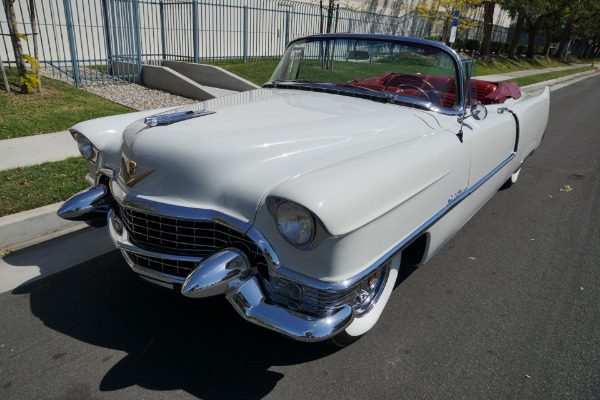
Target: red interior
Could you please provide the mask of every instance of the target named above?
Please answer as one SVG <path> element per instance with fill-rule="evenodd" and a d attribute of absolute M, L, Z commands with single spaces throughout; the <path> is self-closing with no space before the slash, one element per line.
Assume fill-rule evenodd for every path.
<path fill-rule="evenodd" d="M 389 91 L 417 97 L 428 100 L 432 100 L 433 103 L 444 108 L 453 108 L 456 101 L 456 83 L 454 77 L 441 76 L 421 74 L 416 75 L 388 72 L 381 75 L 367 79 L 362 79 L 358 78 L 351 82 L 358 85 L 373 89 Z M 477 80 L 471 80 L 472 104 L 479 102 L 486 104 L 496 104 L 504 102 L 509 96 L 518 99 L 521 95 L 520 91 L 515 83 L 509 82 L 494 83 Z M 428 98 L 422 91 L 417 89 L 417 87 L 423 90 L 431 98 Z"/>

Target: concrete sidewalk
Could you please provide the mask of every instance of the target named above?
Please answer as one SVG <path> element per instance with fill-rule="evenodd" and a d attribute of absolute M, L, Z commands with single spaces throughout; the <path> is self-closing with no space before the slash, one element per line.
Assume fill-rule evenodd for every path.
<path fill-rule="evenodd" d="M 500 74 L 485 75 L 481 76 L 476 76 L 476 79 L 490 82 L 494 82 L 505 81 L 519 78 L 534 75 L 577 68 L 588 66 L 591 66 L 591 64 L 574 64 L 564 67 L 557 67 L 537 69 L 533 69 L 516 71 Z"/>
<path fill-rule="evenodd" d="M 80 156 L 76 143 L 73 139 L 68 131 L 63 131 L 54 133 L 36 135 L 10 139 L 0 140 L 0 171 L 20 167 L 35 165 L 51 161 L 60 161 L 70 157 L 75 157 Z"/>

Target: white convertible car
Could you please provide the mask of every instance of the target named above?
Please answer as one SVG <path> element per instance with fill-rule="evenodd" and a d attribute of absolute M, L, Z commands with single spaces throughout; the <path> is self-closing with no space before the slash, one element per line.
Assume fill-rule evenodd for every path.
<path fill-rule="evenodd" d="M 490 83 L 473 79 L 473 64 L 440 42 L 395 36 L 338 34 L 308 36 L 291 42 L 272 77 L 262 88 L 174 109 L 147 111 L 82 122 L 70 130 L 89 166 L 91 188 L 69 199 L 58 213 L 63 218 L 104 225 L 134 273 L 148 281 L 177 290 L 192 299 L 224 294 L 234 308 L 248 321 L 301 341 L 329 340 L 339 346 L 350 343 L 373 327 L 390 297 L 402 259 L 415 265 L 425 263 L 500 188 L 514 183 L 526 158 L 539 146 L 546 127 L 549 110 L 549 89 L 533 97 L 521 93 L 515 83 Z"/>

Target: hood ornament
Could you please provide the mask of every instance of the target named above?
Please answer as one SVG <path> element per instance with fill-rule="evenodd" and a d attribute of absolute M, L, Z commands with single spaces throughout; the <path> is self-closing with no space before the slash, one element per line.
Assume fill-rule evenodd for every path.
<path fill-rule="evenodd" d="M 198 117 L 213 114 L 217 111 L 200 110 L 202 111 L 193 111 L 189 110 L 191 111 L 178 112 L 166 114 L 161 114 L 153 116 L 147 117 L 143 120 L 148 127 L 153 127 L 161 125 L 168 125 L 185 120 Z"/>

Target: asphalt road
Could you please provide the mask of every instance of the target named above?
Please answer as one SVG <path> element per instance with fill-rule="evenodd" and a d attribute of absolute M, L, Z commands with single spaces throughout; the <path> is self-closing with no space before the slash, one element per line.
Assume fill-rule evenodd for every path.
<path fill-rule="evenodd" d="M 134 276 L 116 251 L 0 295 L 0 399 L 61 398 L 199 398 L 214 399 L 292 398 L 511 399 L 600 399 L 600 205 L 599 201 L 600 153 L 600 77 L 592 77 L 552 93 L 550 122 L 543 144 L 523 167 L 518 184 L 499 193 L 427 264 L 415 270 L 407 266 L 378 325 L 367 335 L 347 349 L 337 350 L 321 345 L 297 343 L 244 322 L 224 300 L 191 301 L 144 284 Z M 572 191 L 560 191 L 567 184 Z"/>

